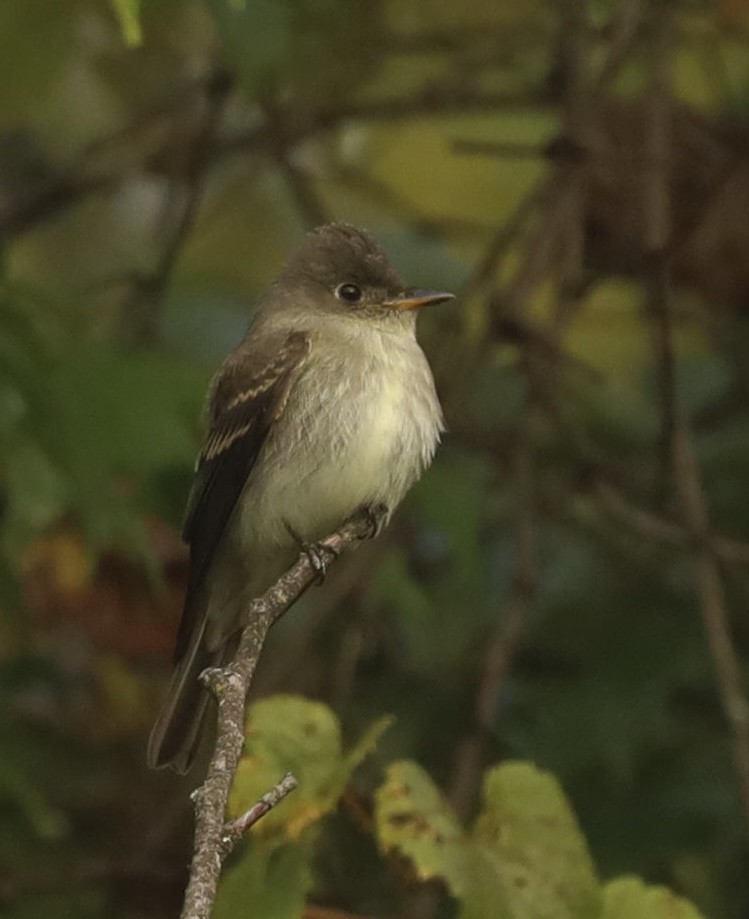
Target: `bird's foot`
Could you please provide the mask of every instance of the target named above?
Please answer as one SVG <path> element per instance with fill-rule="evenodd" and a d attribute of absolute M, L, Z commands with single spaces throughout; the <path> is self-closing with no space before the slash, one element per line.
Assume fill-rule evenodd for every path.
<path fill-rule="evenodd" d="M 325 579 L 331 555 L 335 558 L 340 554 L 338 550 L 324 542 L 317 543 L 309 542 L 299 535 L 289 524 L 285 523 L 286 529 L 294 540 L 300 552 L 306 556 L 315 575 L 315 583 L 321 585 Z"/>
<path fill-rule="evenodd" d="M 374 538 L 380 534 L 387 522 L 390 512 L 388 507 L 383 503 L 368 505 L 362 508 L 361 513 L 365 515 L 370 527 L 370 531 L 367 535 L 367 538 Z"/>
<path fill-rule="evenodd" d="M 329 555 L 331 552 L 336 558 L 339 553 L 331 547 L 323 543 L 313 543 L 305 542 L 300 546 L 301 551 L 305 553 L 315 574 L 315 584 L 320 585 L 324 582 L 330 560 Z"/>

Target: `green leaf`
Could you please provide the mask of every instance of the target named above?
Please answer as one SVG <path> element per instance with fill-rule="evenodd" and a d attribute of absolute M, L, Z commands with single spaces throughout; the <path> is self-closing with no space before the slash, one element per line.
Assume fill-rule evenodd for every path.
<path fill-rule="evenodd" d="M 394 720 L 392 716 L 386 715 L 375 721 L 366 731 L 346 755 L 344 760 L 348 774 L 352 773 L 376 747 L 381 737 L 391 726 Z"/>
<path fill-rule="evenodd" d="M 375 814 L 378 842 L 385 853 L 397 853 L 410 861 L 418 878 L 423 881 L 437 878 L 443 880 L 453 894 L 460 897 L 466 895 L 471 854 L 463 831 L 451 809 L 426 771 L 414 762 L 400 761 L 391 764 L 387 771 L 385 782 L 377 791 Z"/>
<path fill-rule="evenodd" d="M 702 915 L 698 909 L 688 901 L 662 886 L 647 885 L 637 877 L 622 877 L 609 882 L 604 889 L 604 905 L 602 919 L 702 919 Z"/>
<path fill-rule="evenodd" d="M 311 841 L 283 845 L 278 850 L 255 846 L 249 851 L 244 851 L 238 864 L 227 872 L 221 881 L 214 910 L 215 919 L 237 919 L 244 916 L 257 916 L 266 919 L 297 919 L 302 913 L 306 895 L 312 883 L 310 864 L 312 853 Z"/>
<path fill-rule="evenodd" d="M 139 46 L 142 42 L 142 35 L 140 19 L 140 0 L 111 0 L 112 4 L 120 22 L 122 33 L 126 43 L 130 46 Z"/>
<path fill-rule="evenodd" d="M 343 753 L 339 721 L 333 712 L 323 704 L 292 695 L 279 695 L 257 702 L 248 712 L 245 753 L 240 763 L 232 790 L 229 808 L 231 814 L 240 814 L 247 810 L 287 772 L 293 772 L 300 786 L 257 824 L 256 833 L 296 839 L 309 827 L 334 808 L 353 770 L 369 751 L 389 722 L 378 721 L 348 755 Z"/>
<path fill-rule="evenodd" d="M 216 908 L 216 917 L 234 917 L 247 914 L 247 904 L 252 903 L 252 914 L 269 919 L 291 919 L 300 915 L 312 878 L 310 866 L 320 819 L 334 808 L 351 773 L 367 754 L 390 723 L 390 719 L 379 719 L 347 754 L 343 753 L 339 720 L 326 705 L 291 695 L 279 695 L 255 703 L 248 712 L 245 754 L 241 760 L 231 793 L 229 812 L 237 815 L 248 809 L 288 771 L 293 772 L 299 783 L 298 788 L 265 816 L 253 829 L 251 843 L 240 848 L 240 857 L 222 881 Z"/>
<path fill-rule="evenodd" d="M 495 872 L 497 899 L 506 901 L 511 919 L 593 919 L 600 914 L 600 890 L 591 858 L 575 817 L 556 778 L 530 764 L 517 762 L 505 764 L 488 771 L 484 784 L 484 807 L 474 827 L 474 841 L 485 862 Z M 479 885 L 468 892 L 464 916 L 488 916 L 487 886 Z"/>
<path fill-rule="evenodd" d="M 92 463 L 111 471 L 151 473 L 168 465 L 191 464 L 196 445 L 192 429 L 204 383 L 203 378 L 162 354 L 124 355 L 98 347 L 83 347 L 68 355 L 60 362 L 51 379 L 55 394 L 67 396 L 66 415 L 58 420 L 51 411 L 48 424 L 69 452 L 69 461 L 88 470 Z"/>
<path fill-rule="evenodd" d="M 63 822 L 58 814 L 48 803 L 43 793 L 28 776 L 28 763 L 23 759 L 24 748 L 18 744 L 18 735 L 6 728 L 1 734 L 4 752 L 0 759 L 0 803 L 17 807 L 33 827 L 38 835 L 44 837 L 52 837 L 59 836 L 63 829 Z M 3 717 L 8 720 L 8 713 L 3 711 Z"/>
<path fill-rule="evenodd" d="M 46 453 L 31 441 L 23 439 L 6 450 L 2 480 L 7 502 L 2 536 L 4 549 L 12 554 L 18 551 L 32 534 L 56 520 L 64 511 L 70 496 L 70 488 L 64 477 L 55 466 Z"/>

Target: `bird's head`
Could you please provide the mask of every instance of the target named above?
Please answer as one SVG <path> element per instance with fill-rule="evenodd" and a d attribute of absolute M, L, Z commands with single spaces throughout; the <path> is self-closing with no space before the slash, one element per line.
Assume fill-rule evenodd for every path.
<path fill-rule="evenodd" d="M 336 223 L 320 227 L 310 233 L 303 244 L 289 260 L 274 285 L 275 300 L 298 312 L 311 310 L 319 314 L 375 320 L 378 324 L 413 329 L 416 313 L 422 307 L 453 299 L 454 294 L 436 290 L 408 288 L 389 260 L 382 246 L 368 233 L 349 225 Z"/>

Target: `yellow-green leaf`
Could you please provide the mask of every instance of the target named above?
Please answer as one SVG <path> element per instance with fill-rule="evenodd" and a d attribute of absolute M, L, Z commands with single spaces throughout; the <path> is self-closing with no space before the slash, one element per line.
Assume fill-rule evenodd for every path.
<path fill-rule="evenodd" d="M 396 853 L 408 859 L 412 864 L 417 877 L 421 880 L 442 879 L 456 896 L 465 895 L 470 856 L 464 833 L 450 807 L 427 773 L 414 762 L 400 761 L 392 764 L 387 770 L 385 782 L 377 791 L 375 816 L 378 837 L 381 848 L 387 853 Z"/>
<path fill-rule="evenodd" d="M 229 809 L 231 814 L 240 814 L 250 807 L 287 772 L 293 772 L 299 783 L 297 790 L 264 817 L 256 826 L 259 834 L 280 834 L 280 838 L 295 839 L 306 829 L 334 808 L 353 770 L 367 753 L 386 726 L 384 722 L 378 722 L 347 755 L 343 751 L 339 721 L 331 709 L 321 703 L 290 695 L 279 695 L 256 702 L 248 712 L 245 753 L 239 765 L 232 790 Z"/>
<path fill-rule="evenodd" d="M 591 919 L 600 915 L 601 895 L 594 867 L 576 819 L 557 780 L 531 764 L 518 762 L 505 764 L 488 771 L 484 784 L 484 807 L 474 827 L 474 841 L 486 862 L 496 873 L 502 897 L 510 904 L 510 915 L 515 919 Z M 469 915 L 487 915 L 486 911 L 469 911 Z"/>
<path fill-rule="evenodd" d="M 140 0 L 112 0 L 113 6 L 119 20 L 123 36 L 127 44 L 131 46 L 136 46 L 142 43 L 142 34 L 140 20 Z"/>
<path fill-rule="evenodd" d="M 312 856 L 312 845 L 307 841 L 286 844 L 276 850 L 263 846 L 256 846 L 244 851 L 238 863 L 231 868 L 221 880 L 214 912 L 215 919 L 238 919 L 246 916 L 261 917 L 265 919 L 297 919 L 301 916 L 307 892 L 312 882 L 310 863 Z"/>
<path fill-rule="evenodd" d="M 622 877 L 609 882 L 604 889 L 604 903 L 602 919 L 702 919 L 702 915 L 697 908 L 688 901 L 662 886 L 647 885 L 637 877 Z"/>

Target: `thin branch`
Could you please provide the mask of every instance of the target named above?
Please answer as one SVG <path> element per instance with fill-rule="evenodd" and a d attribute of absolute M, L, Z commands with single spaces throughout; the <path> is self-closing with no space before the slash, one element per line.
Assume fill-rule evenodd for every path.
<path fill-rule="evenodd" d="M 491 284 L 499 264 L 510 247 L 516 240 L 521 229 L 539 207 L 555 197 L 558 190 L 554 178 L 547 177 L 539 182 L 519 204 L 509 218 L 499 226 L 489 241 L 481 257 L 460 292 L 460 299 L 464 301 Z"/>
<path fill-rule="evenodd" d="M 245 709 L 246 699 L 266 637 L 271 627 L 318 576 L 307 554 L 302 554 L 296 563 L 261 597 L 251 603 L 235 657 L 227 666 L 206 671 L 203 677 L 218 700 L 217 731 L 215 747 L 204 782 L 193 794 L 196 816 L 194 851 L 181 919 L 208 919 L 211 914 L 223 863 L 239 837 L 236 833 L 237 822 L 226 824 L 225 815 L 231 786 L 244 744 Z M 363 513 L 353 518 L 319 544 L 318 548 L 329 564 L 346 548 L 372 535 L 372 520 Z M 290 780 L 285 780 L 270 793 L 274 801 L 281 792 L 288 793 Z"/>
<path fill-rule="evenodd" d="M 672 24 L 668 8 L 664 7 L 655 14 L 653 41 L 651 47 L 651 98 L 650 151 L 654 161 L 662 161 L 663 167 L 655 166 L 647 178 L 646 189 L 648 203 L 645 236 L 654 260 L 650 280 L 650 307 L 653 323 L 654 347 L 662 405 L 661 459 L 665 484 L 671 478 L 684 523 L 695 544 L 696 586 L 700 610 L 715 673 L 720 700 L 729 727 L 733 760 L 745 817 L 749 823 L 749 702 L 744 688 L 739 660 L 733 641 L 726 605 L 723 577 L 714 549 L 710 527 L 710 513 L 694 451 L 693 435 L 686 415 L 678 399 L 670 301 L 670 280 L 666 257 L 672 222 L 672 207 L 669 176 L 665 165 L 671 144 L 670 70 L 672 51 Z"/>
<path fill-rule="evenodd" d="M 517 647 L 527 616 L 527 611 L 534 593 L 535 550 L 534 523 L 535 514 L 534 429 L 535 410 L 530 396 L 515 452 L 515 489 L 517 496 L 516 559 L 508 598 L 484 654 L 474 703 L 473 730 L 464 738 L 459 746 L 455 762 L 450 798 L 459 816 L 464 819 L 469 816 L 485 765 L 488 742 L 496 723 L 501 699 L 501 690 L 513 664 Z"/>
<path fill-rule="evenodd" d="M 428 84 L 412 94 L 322 107 L 315 111 L 297 112 L 295 120 L 290 120 L 290 141 L 296 144 L 312 136 L 339 128 L 342 122 L 374 123 L 395 122 L 415 118 L 431 116 L 435 117 L 472 112 L 529 111 L 546 101 L 539 91 L 525 91 L 514 93 L 488 92 L 471 88 L 455 87 L 449 90 L 442 86 Z M 265 124 L 261 122 L 254 127 L 217 142 L 214 151 L 218 156 L 266 148 L 269 142 Z"/>
<path fill-rule="evenodd" d="M 218 72 L 206 86 L 204 97 L 200 100 L 196 123 L 188 130 L 186 161 L 179 163 L 166 193 L 163 225 L 158 234 L 163 241 L 158 258 L 151 271 L 136 278 L 131 295 L 123 308 L 121 323 L 121 339 L 128 344 L 149 344 L 157 339 L 159 310 L 178 259 L 196 219 L 203 197 L 207 175 L 211 164 L 215 136 L 224 107 L 232 88 L 232 80 L 226 73 Z M 185 157 L 184 145 L 178 144 L 173 151 L 178 157 Z"/>
<path fill-rule="evenodd" d="M 641 36 L 647 5 L 646 0 L 624 0 L 620 4 L 614 21 L 608 48 L 608 54 L 596 77 L 594 87 L 594 95 L 599 99 L 619 73 L 623 63 L 631 59 L 632 52 Z"/>
<path fill-rule="evenodd" d="M 516 557 L 508 601 L 491 637 L 485 654 L 474 706 L 475 731 L 465 738 L 458 753 L 450 797 L 459 815 L 464 819 L 469 815 L 485 764 L 488 742 L 499 712 L 502 687 L 511 670 L 535 593 L 536 569 L 536 520 L 538 509 L 536 465 L 537 435 L 541 390 L 558 376 L 558 361 L 538 352 L 527 340 L 523 355 L 528 391 L 514 451 L 515 489 L 517 496 Z M 571 311 L 583 264 L 585 159 L 574 156 L 568 160 L 562 159 L 550 180 L 547 210 L 542 220 L 543 236 L 533 245 L 513 277 L 505 295 L 513 310 L 528 303 L 532 292 L 547 274 L 554 252 L 560 252 L 560 288 L 555 311 L 545 333 L 553 356 L 561 352 L 561 338 Z M 572 149 L 580 149 L 584 124 L 585 85 L 580 64 L 587 28 L 585 9 L 575 0 L 565 0 L 560 19 L 560 52 L 564 66 L 564 133 L 571 141 Z"/>
<path fill-rule="evenodd" d="M 229 822 L 225 826 L 224 842 L 233 846 L 243 836 L 264 816 L 284 798 L 298 787 L 298 782 L 294 775 L 289 772 L 241 816 Z"/>
<path fill-rule="evenodd" d="M 694 535 L 679 520 L 661 514 L 642 504 L 637 496 L 628 492 L 604 465 L 602 459 L 591 453 L 567 427 L 561 428 L 559 422 L 559 411 L 552 411 L 546 393 L 540 403 L 544 410 L 544 417 L 553 423 L 567 446 L 572 452 L 582 474 L 571 485 L 574 495 L 589 496 L 596 500 L 596 505 L 608 518 L 625 527 L 643 540 L 676 549 L 689 550 L 695 547 Z M 516 442 L 518 435 L 517 425 L 483 432 L 456 416 L 450 423 L 451 441 L 479 452 L 492 459 L 505 476 L 511 472 L 510 447 Z M 749 543 L 713 530 L 703 538 L 724 567 L 749 568 Z M 539 497 L 546 499 L 549 507 L 558 508 L 559 500 L 551 500 L 556 491 L 539 482 Z"/>
<path fill-rule="evenodd" d="M 119 128 L 88 143 L 64 170 L 52 172 L 30 188 L 27 182 L 14 188 L 9 200 L 0 202 L 0 237 L 8 239 L 34 229 L 37 224 L 81 203 L 91 196 L 116 190 L 130 173 L 134 165 L 130 157 L 122 156 L 122 149 L 134 140 L 142 141 L 144 134 L 156 130 L 162 135 L 186 107 L 194 104 L 195 94 L 204 94 L 215 76 L 211 74 L 195 80 L 190 80 L 171 93 L 168 99 L 135 116 Z M 114 171 L 104 158 L 115 151 L 119 165 Z M 155 152 L 150 145 L 142 156 L 153 156 Z"/>
<path fill-rule="evenodd" d="M 279 171 L 286 182 L 304 224 L 307 229 L 330 222 L 330 216 L 322 199 L 315 188 L 309 175 L 294 160 L 294 138 L 290 137 L 285 121 L 285 113 L 273 98 L 262 98 L 261 104 L 266 121 L 266 129 L 271 145 L 270 153 Z"/>
<path fill-rule="evenodd" d="M 673 520 L 659 515 L 651 510 L 632 501 L 623 493 L 602 478 L 597 478 L 593 484 L 593 491 L 600 503 L 601 508 L 613 519 L 624 524 L 635 533 L 647 539 L 676 547 L 689 547 L 694 545 L 694 534 L 687 528 Z M 707 542 L 711 551 L 726 565 L 749 566 L 749 544 L 719 534 L 712 531 L 701 536 L 701 543 Z"/>
<path fill-rule="evenodd" d="M 482 238 L 485 231 L 485 224 L 478 221 L 454 217 L 448 214 L 430 215 L 394 187 L 353 163 L 340 158 L 334 158 L 329 167 L 336 181 L 350 188 L 356 193 L 375 203 L 377 207 L 390 211 L 403 223 L 412 227 L 416 232 L 425 236 L 442 236 L 448 234 L 454 237 Z"/>
<path fill-rule="evenodd" d="M 686 418 L 678 414 L 673 451 L 675 483 L 686 525 L 699 546 L 695 554 L 697 565 L 697 589 L 701 615 L 715 672 L 721 704 L 730 729 L 733 760 L 739 786 L 739 792 L 746 820 L 749 822 L 749 702 L 743 682 L 740 662 L 734 645 L 727 611 L 723 579 L 719 563 L 711 547 L 709 510 L 694 452 L 692 436 Z"/>
<path fill-rule="evenodd" d="M 649 125 L 646 138 L 646 144 L 650 165 L 644 174 L 643 193 L 644 232 L 649 268 L 647 310 L 654 354 L 661 415 L 659 453 L 659 473 L 656 485 L 657 501 L 662 507 L 666 502 L 671 481 L 673 443 L 676 419 L 676 375 L 669 291 L 670 281 L 668 251 L 672 228 L 669 161 L 672 147 L 672 104 L 670 86 L 673 49 L 670 18 L 665 8 L 655 12 L 651 39 Z"/>
<path fill-rule="evenodd" d="M 77 175 L 72 171 L 67 171 L 62 174 L 51 176 L 39 186 L 32 189 L 23 189 L 23 193 L 8 202 L 0 202 L 0 239 L 7 240 L 24 233 L 42 221 L 54 218 L 57 213 L 82 202 L 91 196 L 108 192 L 119 184 L 119 178 L 81 174 Z"/>

